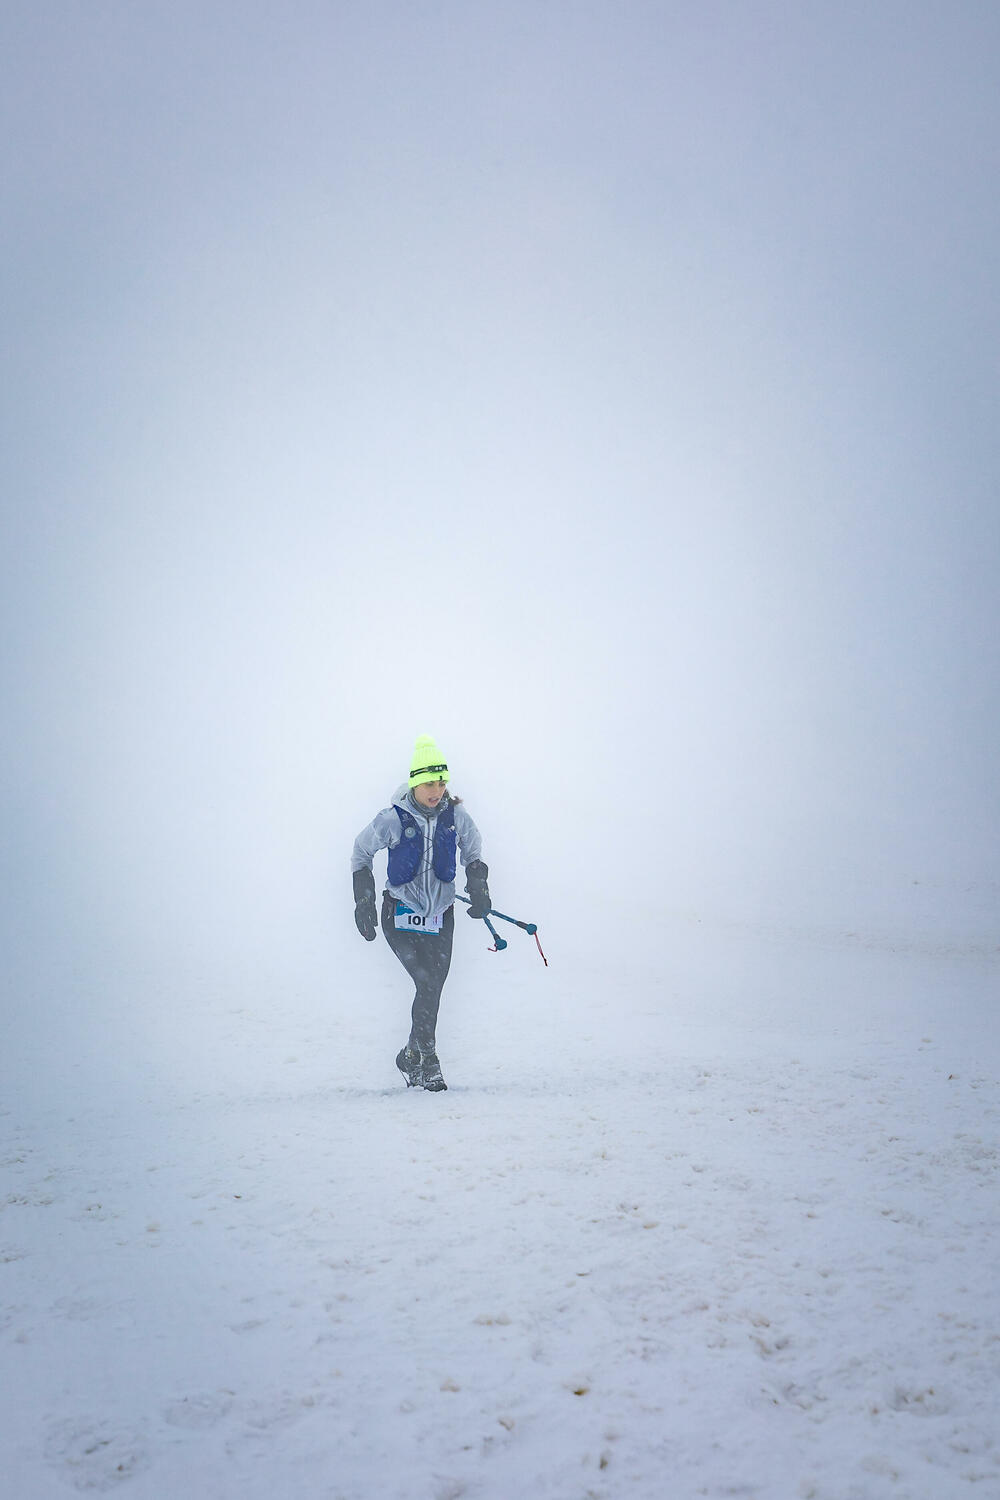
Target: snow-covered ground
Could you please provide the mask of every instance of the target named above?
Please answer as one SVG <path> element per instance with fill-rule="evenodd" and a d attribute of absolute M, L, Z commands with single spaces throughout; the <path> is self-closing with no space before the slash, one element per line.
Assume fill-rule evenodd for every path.
<path fill-rule="evenodd" d="M 223 983 L 132 973 L 115 988 L 68 977 L 59 1014 L 24 981 L 9 1062 L 18 1076 L 2 1107 L 2 1492 L 16 1500 L 46 1500 L 73 1491 L 114 1491 L 132 1499 L 483 1500 L 754 1496 L 765 1500 L 940 1500 L 1000 1494 L 997 947 L 985 939 L 901 941 L 856 933 L 739 928 L 677 915 L 663 922 L 655 962 L 624 927 L 593 948 L 587 929 L 542 925 L 551 968 L 518 932 L 505 955 L 486 954 L 482 930 L 461 921 L 438 1039 L 449 1092 L 406 1091 L 392 1064 L 407 1027 L 407 981 L 382 943 L 368 949 L 345 923 L 326 978 L 302 985 L 264 974 Z"/>

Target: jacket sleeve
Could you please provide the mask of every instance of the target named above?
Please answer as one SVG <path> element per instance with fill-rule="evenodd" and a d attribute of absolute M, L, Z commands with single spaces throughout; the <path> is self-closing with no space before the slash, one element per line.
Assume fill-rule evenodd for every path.
<path fill-rule="evenodd" d="M 466 866 L 482 858 L 482 839 L 476 824 L 460 803 L 456 808 L 456 834 L 462 866 Z"/>
<path fill-rule="evenodd" d="M 399 829 L 399 820 L 391 808 L 381 810 L 375 817 L 358 835 L 354 843 L 351 864 L 352 873 L 365 868 L 371 870 L 374 857 L 380 850 L 389 847 L 398 841 Z"/>

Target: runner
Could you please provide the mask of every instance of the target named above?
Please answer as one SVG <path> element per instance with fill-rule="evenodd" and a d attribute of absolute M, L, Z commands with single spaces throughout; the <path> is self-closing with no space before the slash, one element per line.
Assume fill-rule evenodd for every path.
<path fill-rule="evenodd" d="M 352 863 L 356 924 L 363 937 L 372 942 L 376 935 L 376 894 L 372 863 L 376 852 L 388 848 L 387 880 L 382 899 L 381 926 L 385 938 L 415 984 L 409 1039 L 395 1059 L 408 1085 L 438 1092 L 446 1088 L 436 1050 L 436 1029 L 440 997 L 450 966 L 454 929 L 455 880 L 458 855 L 465 870 L 470 917 L 481 919 L 489 914 L 488 866 L 481 860 L 481 836 L 460 798 L 448 792 L 449 769 L 433 738 L 425 735 L 417 739 L 408 779 L 396 791 L 389 806 L 381 810 L 355 840 Z"/>

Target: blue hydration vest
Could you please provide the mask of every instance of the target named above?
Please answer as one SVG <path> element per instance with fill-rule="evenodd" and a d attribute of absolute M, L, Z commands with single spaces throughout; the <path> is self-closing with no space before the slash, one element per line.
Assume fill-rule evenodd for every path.
<path fill-rule="evenodd" d="M 414 816 L 403 808 L 393 804 L 401 822 L 401 837 L 399 843 L 388 851 L 388 880 L 390 885 L 398 887 L 405 885 L 414 879 L 421 865 L 424 849 L 424 835 Z M 455 879 L 457 840 L 453 805 L 449 804 L 438 814 L 434 828 L 432 865 L 434 873 L 441 882 L 450 882 Z"/>

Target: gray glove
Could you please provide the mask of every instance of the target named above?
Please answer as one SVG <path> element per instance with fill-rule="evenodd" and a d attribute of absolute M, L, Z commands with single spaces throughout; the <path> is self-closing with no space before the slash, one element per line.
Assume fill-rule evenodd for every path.
<path fill-rule="evenodd" d="M 375 940 L 377 929 L 377 921 L 374 877 L 371 869 L 363 868 L 352 873 L 355 904 L 355 921 L 361 935 L 368 941 Z"/>
<path fill-rule="evenodd" d="M 473 918 L 481 919 L 488 915 L 491 909 L 490 895 L 487 882 L 488 874 L 488 867 L 482 860 L 474 860 L 466 868 L 466 887 L 470 900 L 468 915 Z"/>

